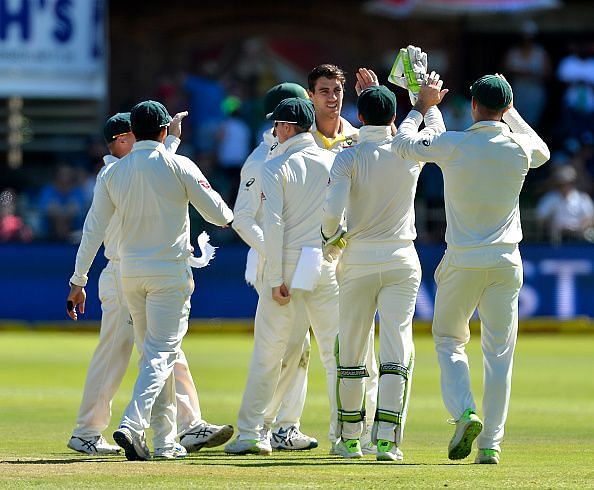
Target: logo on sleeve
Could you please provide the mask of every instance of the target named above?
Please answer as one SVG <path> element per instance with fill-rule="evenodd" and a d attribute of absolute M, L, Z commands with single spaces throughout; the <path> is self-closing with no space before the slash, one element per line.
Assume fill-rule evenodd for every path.
<path fill-rule="evenodd" d="M 204 188 L 208 190 L 211 189 L 211 186 L 207 180 L 199 180 L 199 184 Z"/>
<path fill-rule="evenodd" d="M 249 179 L 246 183 L 245 186 L 249 188 L 255 181 L 255 178 L 253 178 Z"/>
<path fill-rule="evenodd" d="M 425 146 L 430 146 L 430 141 L 428 139 L 424 139 L 420 142 Z"/>
<path fill-rule="evenodd" d="M 270 152 L 274 150 L 278 145 L 279 144 L 278 141 L 273 144 L 271 146 L 269 150 Z"/>

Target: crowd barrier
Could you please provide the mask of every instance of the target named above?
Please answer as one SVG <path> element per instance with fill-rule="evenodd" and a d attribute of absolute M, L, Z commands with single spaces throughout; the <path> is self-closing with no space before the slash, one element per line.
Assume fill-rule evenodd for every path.
<path fill-rule="evenodd" d="M 66 320 L 65 307 L 69 278 L 72 273 L 76 251 L 76 246 L 56 244 L 33 244 L 21 245 L 5 244 L 0 246 L 0 320 L 13 320 L 27 322 L 53 322 Z M 594 317 L 594 245 L 571 245 L 555 248 L 548 246 L 527 244 L 520 247 L 524 261 L 524 283 L 520 298 L 520 314 L 522 318 L 547 317 L 563 320 L 580 317 Z M 196 289 L 192 299 L 191 318 L 196 319 L 208 319 L 219 318 L 232 319 L 253 317 L 257 300 L 254 290 L 244 282 L 244 268 L 247 248 L 239 244 L 218 248 L 216 257 L 208 268 L 194 270 Z M 417 320 L 428 320 L 432 318 L 435 289 L 433 273 L 443 253 L 443 246 L 421 244 L 417 246 L 423 270 L 423 277 L 416 308 Z M 100 317 L 100 304 L 97 293 L 98 276 L 106 261 L 100 252 L 91 270 L 87 293 L 86 312 L 82 319 L 97 321 Z"/>

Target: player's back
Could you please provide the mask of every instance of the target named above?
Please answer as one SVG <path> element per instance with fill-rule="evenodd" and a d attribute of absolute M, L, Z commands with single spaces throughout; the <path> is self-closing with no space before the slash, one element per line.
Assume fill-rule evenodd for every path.
<path fill-rule="evenodd" d="M 345 150 L 336 157 L 332 174 L 336 171 L 348 172 L 352 178 L 347 209 L 347 241 L 353 243 L 360 240 L 381 242 L 392 241 L 408 241 L 416 239 L 414 205 L 414 199 L 421 166 L 418 162 L 404 160 L 393 152 L 391 145 L 392 139 L 390 126 L 364 126 L 359 133 L 360 142 L 357 146 Z"/>
<path fill-rule="evenodd" d="M 184 157 L 176 157 L 166 152 L 164 146 L 152 141 L 142 141 L 135 144 L 132 152 L 111 167 L 105 174 L 107 187 L 121 220 L 121 233 L 118 250 L 122 265 L 122 274 L 128 276 L 160 275 L 167 272 L 170 265 L 185 264 L 185 260 L 190 254 L 188 208 L 188 196 L 180 177 L 179 165 L 176 160 Z"/>
<path fill-rule="evenodd" d="M 516 244 L 521 240 L 522 236 L 519 212 L 519 197 L 530 163 L 526 153 L 521 144 L 522 135 L 513 134 L 503 122 L 483 121 L 475 124 L 462 133 L 452 133 L 452 137 L 456 140 L 453 150 L 446 160 L 438 163 L 442 170 L 444 178 L 447 223 L 446 240 L 450 246 L 469 247 L 496 244 Z M 448 131 L 443 137 L 449 137 Z"/>

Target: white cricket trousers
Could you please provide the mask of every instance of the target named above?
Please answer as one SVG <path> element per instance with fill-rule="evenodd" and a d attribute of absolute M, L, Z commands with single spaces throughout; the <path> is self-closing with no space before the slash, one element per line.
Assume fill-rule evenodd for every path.
<path fill-rule="evenodd" d="M 136 343 L 142 346 L 139 374 L 134 387 L 132 399 L 124 413 L 121 424 L 140 434 L 149 426 L 153 427 L 155 448 L 172 448 L 177 434 L 174 368 L 175 364 L 181 356 L 181 344 L 183 337 L 187 331 L 190 308 L 190 297 L 194 289 L 194 283 L 190 267 L 172 269 L 173 276 L 133 277 L 122 277 L 123 291 L 133 319 Z"/>
<path fill-rule="evenodd" d="M 272 299 L 271 288 L 262 285 L 256 313 L 254 335 L 254 347 L 247 381 L 238 417 L 238 429 L 240 439 L 258 439 L 265 423 L 265 415 L 277 389 L 282 365 L 293 365 L 302 356 L 304 340 L 310 325 L 318 343 L 322 362 L 326 371 L 328 391 L 331 411 L 331 423 L 330 432 L 332 438 L 336 430 L 336 398 L 335 394 L 336 362 L 334 356 L 334 348 L 338 316 L 338 287 L 335 276 L 335 267 L 324 261 L 320 281 L 314 291 L 292 290 L 290 303 L 283 306 L 279 305 Z M 286 283 L 290 284 L 296 264 L 285 264 L 284 274 Z"/>
<path fill-rule="evenodd" d="M 477 409 L 471 390 L 469 366 L 465 346 L 470 339 L 469 320 L 477 308 L 481 323 L 481 339 L 484 373 L 483 418 L 484 427 L 477 440 L 478 448 L 500 450 L 500 444 L 503 438 L 510 397 L 513 359 L 518 327 L 518 299 L 523 280 L 522 265 L 487 269 L 463 269 L 449 265 L 446 253 L 435 273 L 437 288 L 433 324 L 433 334 L 441 372 L 441 386 L 444 403 L 453 418 L 457 421 L 466 409 Z"/>
<path fill-rule="evenodd" d="M 99 280 L 99 298 L 101 302 L 102 314 L 99 340 L 89 366 L 75 428 L 71 435 L 82 438 L 92 438 L 100 435 L 109 426 L 112 400 L 121 383 L 129 364 L 134 342 L 134 332 L 129 311 L 123 295 L 118 262 L 110 261 L 101 274 Z M 198 395 L 185 356 L 182 352 L 174 368 L 176 388 L 178 431 L 182 431 L 202 421 Z"/>
<path fill-rule="evenodd" d="M 366 407 L 367 421 L 379 418 L 374 425 L 373 440 L 384 439 L 400 444 L 406 420 L 414 360 L 414 348 L 412 334 L 412 323 L 421 276 L 420 266 L 415 254 L 412 265 L 399 262 L 360 265 L 340 264 L 338 273 L 339 283 L 339 366 L 346 369 L 363 367 L 370 349 L 369 332 L 377 309 L 379 316 L 379 350 L 380 370 L 377 406 Z M 365 377 L 343 377 L 338 380 L 339 406 L 347 418 L 358 419 L 363 406 Z M 344 421 L 341 428 L 342 439 L 360 439 L 365 427 L 363 421 L 350 422 Z"/>

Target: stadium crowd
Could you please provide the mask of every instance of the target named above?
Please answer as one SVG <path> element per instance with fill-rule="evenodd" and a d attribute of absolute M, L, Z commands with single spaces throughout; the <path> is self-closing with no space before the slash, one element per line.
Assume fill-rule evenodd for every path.
<path fill-rule="evenodd" d="M 527 179 L 521 202 L 526 238 L 531 241 L 594 241 L 594 47 L 594 43 L 569 43 L 566 54 L 555 62 L 538 42 L 536 25 L 527 21 L 517 42 L 492 69 L 507 74 L 517 96 L 519 112 L 544 136 L 552 151 L 552 163 L 547 170 Z M 285 69 L 280 71 L 267 56 L 262 56 L 262 46 L 252 39 L 244 43 L 237 61 L 225 64 L 221 60 L 205 59 L 194 72 L 162 76 L 155 86 L 151 97 L 162 102 L 173 113 L 189 109 L 179 152 L 194 159 L 226 201 L 233 204 L 237 192 L 240 168 L 251 151 L 260 141 L 267 124 L 261 98 L 270 86 L 283 81 L 299 81 L 303 74 Z M 103 164 L 104 145 L 99 137 L 89 142 L 86 154 L 58 155 L 47 183 L 28 183 L 20 189 L 0 188 L 0 242 L 29 242 L 34 240 L 78 243 L 83 221 L 91 202 L 95 176 Z M 416 203 L 419 242 L 442 242 L 445 229 L 442 174 L 435 165 L 427 165 L 420 177 Z M 447 129 L 460 130 L 470 126 L 469 100 L 464 97 L 465 90 L 454 87 L 442 107 Z M 355 106 L 354 75 L 350 74 L 341 115 L 359 128 Z M 229 230 L 219 230 L 206 226 L 218 243 L 238 242 L 239 238 Z M 407 95 L 393 87 L 401 107 L 408 105 Z M 379 78 L 386 80 L 389 67 L 378 67 Z M 563 97 L 552 97 L 553 89 L 562 91 Z M 193 212 L 192 219 L 200 219 Z"/>

